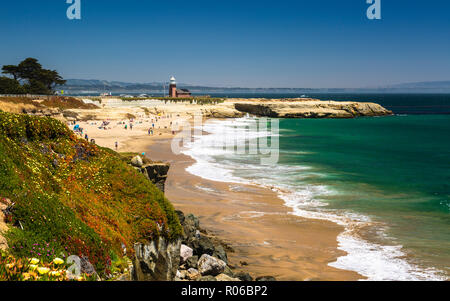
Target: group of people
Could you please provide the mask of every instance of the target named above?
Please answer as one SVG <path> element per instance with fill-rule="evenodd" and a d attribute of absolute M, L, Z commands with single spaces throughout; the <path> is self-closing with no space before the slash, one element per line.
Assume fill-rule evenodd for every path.
<path fill-rule="evenodd" d="M 156 128 L 162 129 L 163 125 L 158 126 L 158 121 L 161 121 L 161 119 L 171 118 L 173 114 L 168 114 L 162 115 L 161 113 L 157 116 L 153 116 L 144 120 L 149 123 L 150 121 L 151 125 L 148 129 L 147 132 L 149 136 L 153 136 L 156 132 Z M 84 131 L 76 121 L 70 121 L 68 126 L 73 126 L 73 131 L 82 138 L 83 136 L 86 141 L 89 141 L 89 137 L 88 133 Z M 133 130 L 135 124 L 141 124 L 145 123 L 141 121 L 136 121 L 131 118 L 126 121 L 119 121 L 117 124 L 120 128 L 122 125 L 125 130 Z M 107 120 L 103 120 L 99 127 L 97 128 L 106 130 L 111 129 L 111 122 Z M 119 148 L 119 142 L 115 140 L 114 147 L 117 152 Z M 97 126 L 97 122 L 91 122 L 91 125 Z M 90 142 L 95 144 L 95 139 L 91 139 Z M 170 128 L 166 124 L 164 127 L 165 129 Z M 170 127 L 173 125 L 173 121 L 170 121 Z M 176 132 L 172 130 L 173 136 Z M 175 124 L 179 124 L 176 121 Z M 159 135 L 163 135 L 160 132 Z"/>

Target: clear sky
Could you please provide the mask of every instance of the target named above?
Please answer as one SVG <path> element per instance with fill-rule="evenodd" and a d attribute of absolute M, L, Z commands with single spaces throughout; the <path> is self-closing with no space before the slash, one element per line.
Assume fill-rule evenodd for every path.
<path fill-rule="evenodd" d="M 133 82 L 160 82 L 175 74 L 179 82 L 204 85 L 254 87 L 363 87 L 420 81 L 450 80 L 450 0 L 381 0 L 382 20 L 368 20 L 366 16 L 367 0 L 273 0 L 181 0 L 161 1 L 145 0 L 81 0 L 81 20 L 69 20 L 66 16 L 67 0 L 22 0 L 18 1 L 0 1 L 0 65 L 18 63 L 26 57 L 36 57 L 47 68 L 57 69 L 65 78 L 100 79 Z"/>

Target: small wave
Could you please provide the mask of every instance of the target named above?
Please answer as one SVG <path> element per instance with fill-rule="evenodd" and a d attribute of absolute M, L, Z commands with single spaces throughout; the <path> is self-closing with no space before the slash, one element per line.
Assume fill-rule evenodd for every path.
<path fill-rule="evenodd" d="M 340 257 L 334 262 L 328 265 L 341 269 L 355 271 L 371 280 L 445 280 L 438 270 L 422 268 L 407 261 L 401 245 L 386 246 L 370 242 L 359 237 L 356 230 L 375 224 L 370 217 L 352 212 L 339 210 L 332 210 L 325 208 L 328 204 L 322 198 L 338 194 L 329 187 L 322 185 L 310 185 L 288 184 L 303 177 L 321 177 L 320 173 L 311 172 L 309 166 L 301 166 L 279 165 L 270 167 L 248 163 L 248 160 L 242 162 L 224 159 L 227 156 L 236 157 L 233 152 L 218 150 L 211 146 L 215 139 L 220 139 L 222 134 L 237 125 L 244 126 L 249 122 L 249 117 L 233 121 L 222 121 L 207 123 L 204 127 L 205 131 L 212 134 L 198 137 L 182 152 L 192 157 L 196 162 L 185 170 L 190 173 L 208 180 L 240 184 L 255 185 L 274 190 L 284 202 L 286 206 L 291 208 L 294 215 L 311 219 L 328 220 L 344 227 L 345 231 L 338 236 L 338 248 L 348 254 Z M 228 218 L 255 218 L 263 216 L 265 212 L 252 212 L 248 211 Z M 236 135 L 241 138 L 248 137 L 237 129 Z M 264 134 L 252 133 L 250 137 L 257 137 Z M 237 176 L 240 172 L 246 178 Z M 381 237 L 386 234 L 380 230 Z M 216 160 L 218 156 L 222 156 L 220 160 Z"/>
<path fill-rule="evenodd" d="M 403 259 L 406 255 L 402 250 L 402 246 L 389 246 L 374 244 L 358 238 L 346 232 L 338 236 L 339 249 L 349 253 L 345 256 L 341 256 L 334 262 L 328 265 L 337 268 L 355 271 L 364 276 L 371 281 L 444 281 L 448 279 L 442 275 L 440 271 L 432 268 L 422 268 Z"/>

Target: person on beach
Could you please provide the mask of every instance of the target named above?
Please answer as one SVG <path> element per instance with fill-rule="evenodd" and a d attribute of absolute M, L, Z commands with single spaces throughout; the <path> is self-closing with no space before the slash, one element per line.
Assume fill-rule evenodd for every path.
<path fill-rule="evenodd" d="M 126 129 L 124 130 L 127 130 L 128 126 L 126 123 L 124 128 Z"/>
<path fill-rule="evenodd" d="M 89 140 L 87 133 L 86 132 L 85 137 L 86 141 L 90 141 Z"/>
<path fill-rule="evenodd" d="M 115 148 L 117 152 L 118 146 L 118 142 L 116 140 L 115 144 Z"/>
<path fill-rule="evenodd" d="M 134 129 L 133 128 L 133 124 L 131 122 L 130 124 L 130 130 Z"/>

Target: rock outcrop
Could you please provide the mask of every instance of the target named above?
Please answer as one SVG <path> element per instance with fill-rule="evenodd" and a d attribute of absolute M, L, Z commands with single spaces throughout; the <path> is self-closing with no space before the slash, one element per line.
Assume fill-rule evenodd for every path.
<path fill-rule="evenodd" d="M 242 117 L 246 115 L 246 112 L 242 112 L 236 109 L 232 103 L 224 103 L 219 105 L 211 106 L 206 109 L 202 110 L 202 115 L 203 113 L 204 117 L 211 118 L 238 118 Z"/>
<path fill-rule="evenodd" d="M 193 256 L 193 249 L 183 244 L 181 246 L 180 255 L 180 259 L 182 263 L 185 263 L 187 260 Z"/>
<path fill-rule="evenodd" d="M 165 184 L 167 177 L 168 172 L 170 168 L 170 164 L 168 163 L 161 163 L 153 162 L 155 163 L 146 164 L 141 167 L 141 172 L 162 191 L 164 192 L 165 188 Z"/>
<path fill-rule="evenodd" d="M 141 168 L 143 165 L 143 161 L 141 157 L 140 156 L 136 156 L 132 158 L 131 162 L 132 166 Z"/>
<path fill-rule="evenodd" d="M 198 269 L 202 276 L 213 275 L 211 276 L 216 276 L 223 273 L 225 269 L 226 265 L 226 263 L 221 260 L 206 254 L 203 254 L 199 260 L 198 263 Z"/>
<path fill-rule="evenodd" d="M 149 160 L 145 161 L 138 155 L 129 160 L 129 164 L 141 173 L 159 189 L 164 192 L 165 188 L 165 183 L 167 179 L 167 175 L 170 168 L 170 163 L 156 162 L 147 163 Z"/>
<path fill-rule="evenodd" d="M 135 244 L 135 258 L 133 264 L 133 273 L 132 271 L 133 280 L 138 281 L 171 281 L 175 279 L 180 262 L 180 257 L 181 239 L 171 242 L 162 237 L 157 240 L 145 244 L 141 243 Z"/>
<path fill-rule="evenodd" d="M 8 247 L 7 241 L 6 239 L 2 234 L 8 231 L 9 227 L 6 223 L 6 214 L 4 213 L 7 213 L 8 209 L 12 204 L 10 200 L 5 198 L 0 198 L 0 250 L 6 250 Z"/>
<path fill-rule="evenodd" d="M 233 272 L 234 266 L 228 265 L 227 256 L 227 251 L 233 252 L 233 249 L 221 240 L 213 235 L 209 235 L 205 229 L 200 228 L 200 223 L 198 218 L 191 214 L 185 215 L 180 211 L 176 211 L 184 231 L 184 235 L 182 239 L 183 244 L 179 254 L 181 259 L 179 268 L 176 274 L 175 281 L 253 281 L 252 276 L 245 272 Z M 265 277 L 268 279 L 275 279 L 269 277 Z"/>
<path fill-rule="evenodd" d="M 311 100 L 283 101 L 262 101 L 240 102 L 234 103 L 235 109 L 239 111 L 258 116 L 263 116 L 277 118 L 350 118 L 366 116 L 379 116 L 392 115 L 392 112 L 375 103 L 345 102 Z"/>

